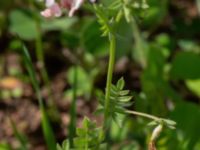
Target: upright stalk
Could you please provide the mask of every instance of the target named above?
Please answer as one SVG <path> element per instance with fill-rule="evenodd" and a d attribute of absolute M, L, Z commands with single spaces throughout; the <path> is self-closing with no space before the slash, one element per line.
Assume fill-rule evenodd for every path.
<path fill-rule="evenodd" d="M 111 33 L 109 37 L 110 43 L 109 58 L 109 62 L 107 76 L 106 88 L 105 103 L 104 121 L 104 128 L 106 128 L 108 120 L 109 120 L 109 116 L 110 102 L 110 94 L 112 81 L 113 71 L 115 60 L 116 43 L 116 40 L 114 35 L 112 34 Z"/>
<path fill-rule="evenodd" d="M 59 117 L 57 108 L 53 99 L 52 91 L 50 82 L 48 73 L 45 67 L 45 59 L 43 49 L 42 39 L 41 30 L 40 20 L 37 15 L 33 13 L 33 16 L 35 20 L 35 25 L 37 33 L 35 44 L 36 54 L 37 61 L 38 63 L 39 69 L 42 79 L 44 83 L 47 88 L 48 95 L 49 97 L 47 103 L 49 110 L 53 115 L 53 119 L 55 120 L 59 120 L 60 119 Z M 34 2 L 33 0 L 29 0 L 30 9 L 34 11 L 35 11 Z"/>
<path fill-rule="evenodd" d="M 76 107 L 77 91 L 77 84 L 78 76 L 77 69 L 77 65 L 75 65 L 74 73 L 73 84 L 73 96 L 72 103 L 70 109 L 70 118 L 69 131 L 69 135 L 70 147 L 73 147 L 73 138 L 75 137 L 76 131 Z"/>
<path fill-rule="evenodd" d="M 31 79 L 32 84 L 38 99 L 40 111 L 41 111 L 41 117 L 43 133 L 49 150 L 55 150 L 56 148 L 56 142 L 54 134 L 52 128 L 50 124 L 49 119 L 44 106 L 41 93 L 40 91 L 39 83 L 36 77 L 36 74 L 32 64 L 31 58 L 26 47 L 23 44 L 23 51 L 24 57 L 26 68 L 28 72 Z"/>
<path fill-rule="evenodd" d="M 52 117 L 51 119 L 55 121 L 59 121 L 60 119 L 60 118 L 57 107 L 55 104 L 53 97 L 52 89 L 51 88 L 51 84 L 50 82 L 48 73 L 45 66 L 45 60 L 42 41 L 41 29 L 40 22 L 37 17 L 35 17 L 36 23 L 37 34 L 35 46 L 36 48 L 36 55 L 38 63 L 40 74 L 41 72 L 41 76 L 44 83 L 47 88 L 48 95 L 48 99 L 47 103 L 48 107 L 48 113 L 50 113 Z"/>
<path fill-rule="evenodd" d="M 51 106 L 53 105 L 52 94 L 50 84 L 49 77 L 47 71 L 45 67 L 45 63 L 43 50 L 42 41 L 41 35 L 40 24 L 38 20 L 36 18 L 36 25 L 37 33 L 36 44 L 35 42 L 36 46 L 36 55 L 38 63 L 42 78 L 44 82 L 48 89 L 48 94 L 50 98 L 49 105 Z"/>

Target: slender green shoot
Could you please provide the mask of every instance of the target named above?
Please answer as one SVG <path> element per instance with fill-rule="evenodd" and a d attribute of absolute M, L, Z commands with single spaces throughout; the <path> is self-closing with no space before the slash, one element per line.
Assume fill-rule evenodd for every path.
<path fill-rule="evenodd" d="M 104 124 L 104 128 L 106 128 L 106 126 L 109 120 L 109 110 L 111 106 L 110 105 L 110 96 L 112 81 L 113 72 L 115 60 L 116 43 L 116 40 L 114 35 L 110 34 L 110 47 L 109 58 L 109 62 L 107 76 L 106 88 L 105 101 L 105 105 L 104 120 L 105 118 Z"/>
<path fill-rule="evenodd" d="M 75 65 L 74 69 L 73 88 L 73 96 L 72 103 L 70 109 L 70 119 L 71 117 L 69 128 L 69 137 L 70 147 L 73 147 L 73 138 L 75 137 L 76 133 L 76 107 L 77 91 L 77 82 L 78 78 L 77 69 L 77 65 Z"/>
<path fill-rule="evenodd" d="M 44 83 L 47 88 L 48 95 L 48 99 L 47 103 L 48 107 L 53 113 L 53 119 L 59 119 L 58 111 L 53 98 L 53 92 L 52 94 L 51 84 L 50 82 L 48 73 L 45 66 L 45 59 L 43 47 L 42 40 L 41 22 L 39 17 L 35 14 L 33 12 L 33 16 L 35 21 L 35 26 L 37 33 L 35 44 L 36 58 L 37 58 L 38 66 L 42 79 Z M 30 9 L 37 11 L 35 8 L 33 0 L 29 0 Z"/>
<path fill-rule="evenodd" d="M 53 114 L 53 116 L 56 120 L 59 119 L 58 111 L 54 101 L 52 93 L 51 84 L 50 82 L 48 73 L 45 66 L 45 60 L 43 47 L 42 40 L 41 30 L 40 23 L 39 19 L 36 17 L 35 16 L 36 23 L 37 35 L 35 44 L 36 50 L 36 55 L 38 63 L 39 69 L 41 74 L 42 80 L 43 80 L 45 85 L 46 85 L 48 92 L 48 103 L 47 103 L 50 110 L 52 110 Z"/>
<path fill-rule="evenodd" d="M 20 132 L 17 128 L 15 123 L 9 115 L 9 118 L 13 131 L 16 138 L 19 142 L 20 144 L 20 149 L 23 150 L 28 150 L 28 142 L 24 134 L 20 133 Z"/>
<path fill-rule="evenodd" d="M 34 71 L 32 63 L 31 58 L 25 45 L 23 45 L 23 51 L 24 57 L 23 57 L 25 62 L 26 68 L 28 72 L 31 79 L 32 84 L 37 96 L 39 102 L 40 112 L 41 110 L 42 126 L 43 132 L 48 148 L 48 150 L 55 150 L 56 148 L 56 142 L 54 134 L 51 126 L 46 112 L 45 109 L 42 99 L 42 97 L 41 95 L 38 80 L 37 82 L 35 71 Z"/>

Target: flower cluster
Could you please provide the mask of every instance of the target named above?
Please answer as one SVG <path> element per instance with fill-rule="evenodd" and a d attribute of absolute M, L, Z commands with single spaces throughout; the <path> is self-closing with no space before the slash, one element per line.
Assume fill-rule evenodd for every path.
<path fill-rule="evenodd" d="M 67 9 L 69 13 L 68 12 L 69 17 L 72 17 L 76 11 L 80 8 L 84 1 L 85 0 L 58 0 L 58 2 L 57 2 L 54 0 L 46 0 L 46 4 L 45 4 L 47 8 L 43 11 L 42 10 L 41 15 L 48 18 L 51 17 L 60 17 L 62 15 L 62 11 L 63 9 Z M 90 2 L 95 2 L 95 0 L 90 0 Z"/>

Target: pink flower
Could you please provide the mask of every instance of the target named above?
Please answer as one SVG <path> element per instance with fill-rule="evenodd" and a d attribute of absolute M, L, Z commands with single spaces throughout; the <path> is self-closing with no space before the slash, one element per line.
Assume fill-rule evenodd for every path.
<path fill-rule="evenodd" d="M 51 17 L 60 17 L 62 13 L 61 10 L 60 6 L 56 3 L 54 3 L 54 4 L 43 11 L 42 10 L 41 15 L 48 18 Z"/>
<path fill-rule="evenodd" d="M 43 11 L 42 10 L 41 15 L 48 18 L 51 17 L 60 17 L 62 14 L 62 9 L 67 9 L 69 13 L 68 12 L 69 17 L 72 17 L 77 10 L 81 7 L 84 1 L 85 0 L 59 0 L 60 3 L 55 2 L 55 0 L 46 0 L 45 4 L 47 8 Z M 97 0 L 89 0 L 94 3 Z"/>
<path fill-rule="evenodd" d="M 61 1 L 60 3 L 62 7 L 68 9 L 68 11 L 71 7 L 72 3 L 73 0 L 61 0 Z"/>
<path fill-rule="evenodd" d="M 55 0 L 46 0 L 46 4 L 45 2 L 46 7 L 51 7 L 53 4 L 54 6 Z"/>

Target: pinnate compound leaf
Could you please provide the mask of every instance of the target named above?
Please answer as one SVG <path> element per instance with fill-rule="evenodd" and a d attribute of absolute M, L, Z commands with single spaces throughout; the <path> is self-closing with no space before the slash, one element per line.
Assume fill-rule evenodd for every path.
<path fill-rule="evenodd" d="M 94 5 L 95 10 L 98 20 L 98 21 L 101 26 L 100 28 L 102 32 L 102 36 L 107 36 L 111 33 L 113 33 L 112 28 L 112 26 L 108 17 L 107 16 L 109 15 L 105 14 L 106 10 L 105 12 L 104 7 L 100 6 Z"/>
<path fill-rule="evenodd" d="M 70 145 L 68 140 L 64 140 L 62 144 L 62 145 L 57 144 L 57 148 L 56 146 L 57 149 L 55 150 L 70 150 Z"/>
<path fill-rule="evenodd" d="M 125 83 L 123 78 L 120 78 L 117 82 L 117 84 L 115 85 L 112 84 L 111 88 L 110 99 L 110 107 L 111 105 L 109 112 L 110 118 L 116 123 L 120 126 L 121 126 L 121 120 L 120 122 L 118 115 L 122 114 L 126 114 L 125 111 L 126 111 L 125 107 L 128 107 L 132 105 L 131 98 L 132 100 L 132 96 L 129 96 L 129 90 L 123 90 Z M 99 99 L 101 107 L 98 111 L 99 112 L 104 112 L 104 107 L 105 95 L 100 94 L 102 95 L 98 97 L 100 98 Z"/>
<path fill-rule="evenodd" d="M 117 83 L 117 88 L 121 90 L 124 88 L 125 84 L 124 79 L 122 78 L 120 78 Z"/>

